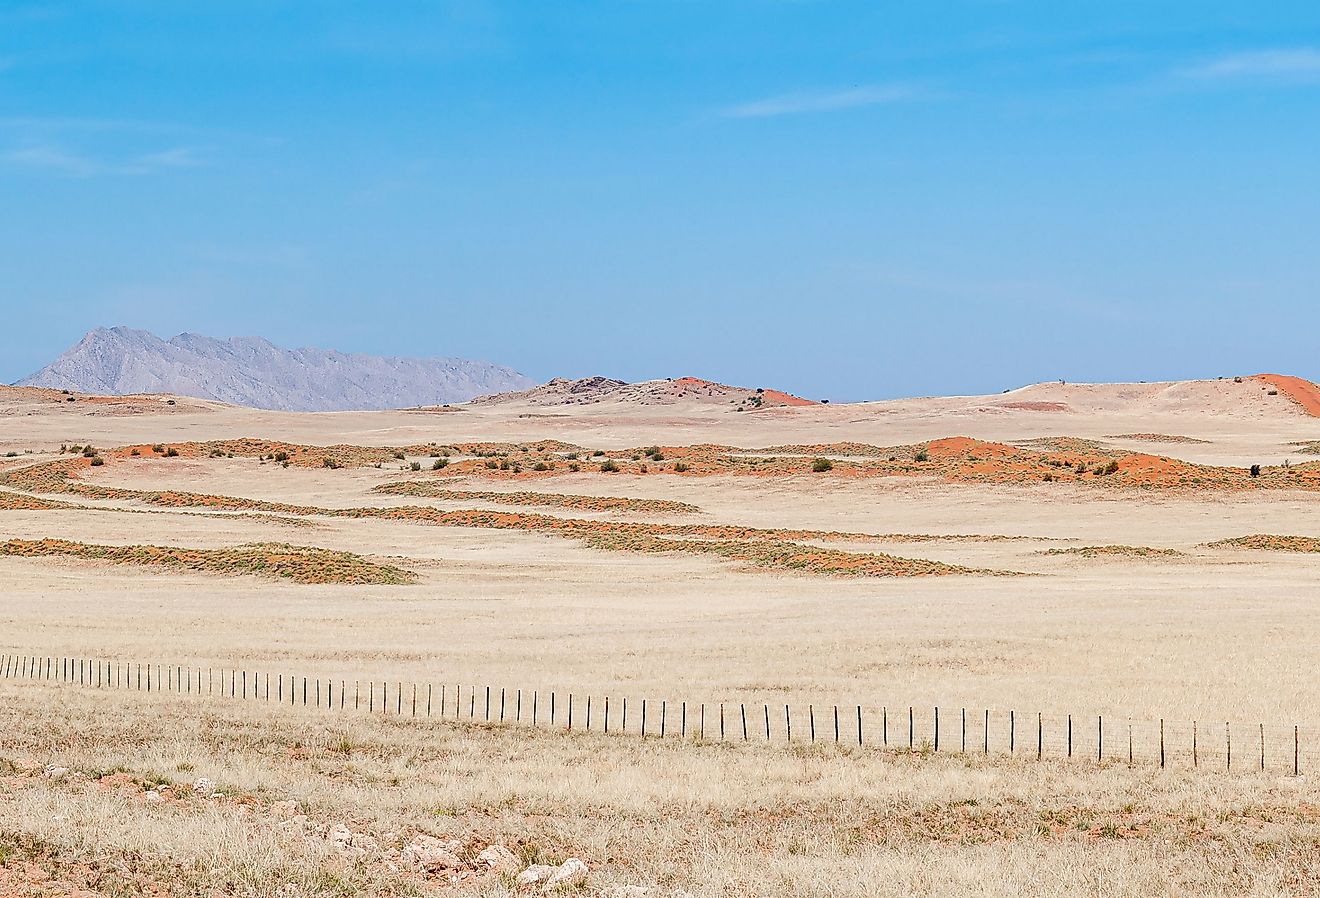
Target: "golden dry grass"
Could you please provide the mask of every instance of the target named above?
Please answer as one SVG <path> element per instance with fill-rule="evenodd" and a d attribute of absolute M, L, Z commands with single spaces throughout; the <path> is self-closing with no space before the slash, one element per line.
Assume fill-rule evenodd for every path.
<path fill-rule="evenodd" d="M 527 860 L 584 857 L 592 867 L 588 895 L 619 885 L 648 886 L 653 896 L 964 894 L 1243 895 L 1309 894 L 1315 890 L 1320 722 L 1312 711 L 1315 632 L 1308 613 L 1315 558 L 1208 546 L 1253 531 L 1320 533 L 1309 468 L 1285 468 L 1260 452 L 1306 433 L 1265 424 L 1240 440 L 1221 421 L 1095 420 L 1069 438 L 1009 417 L 849 425 L 864 410 L 818 409 L 810 426 L 745 415 L 736 423 L 524 422 L 475 411 L 418 422 L 418 415 L 289 418 L 225 411 L 177 427 L 130 417 L 77 423 L 107 463 L 38 453 L 3 468 L 11 489 L 76 496 L 80 506 L 0 492 L 7 539 L 103 547 L 96 551 L 231 552 L 276 541 L 290 522 L 310 523 L 318 550 L 400 561 L 418 580 L 405 585 L 230 580 L 187 569 L 165 578 L 135 566 L 0 557 L 0 647 L 5 651 L 139 660 L 312 677 L 346 685 L 431 683 L 449 690 L 479 684 L 630 700 L 630 737 L 308 710 L 235 700 L 0 681 L 0 894 L 247 896 L 509 894 L 507 879 L 476 875 L 456 884 L 401 868 L 396 853 L 417 832 L 461 839 L 467 861 L 481 846 L 503 841 Z M 689 707 L 748 706 L 753 741 L 723 744 L 636 737 L 641 699 Z M 832 704 L 864 706 L 868 747 L 804 744 L 808 705 L 825 733 Z M 1105 449 L 1100 437 L 1184 432 L 1214 439 L 1170 447 L 1191 457 L 1166 459 Z M 348 857 L 322 837 L 336 823 L 372 839 L 378 851 Z M 444 484 L 424 474 L 397 488 L 398 468 L 449 452 Z M 961 577 L 839 577 L 861 564 L 885 573 L 959 572 Z M 86 773 L 56 780 L 24 772 L 30 760 Z M 907 707 L 914 706 L 914 752 L 879 749 L 886 719 L 891 747 L 907 745 Z M 218 782 L 224 799 L 196 798 L 187 787 L 202 775 Z M 485 508 L 502 503 L 582 510 L 576 516 Z M 276 805 L 287 798 L 309 817 L 291 833 Z M 1300 724 L 1303 778 L 1291 777 L 1293 723 Z M 969 756 L 955 755 L 962 707 L 969 707 Z M 1266 722 L 1267 772 L 1255 771 L 1259 722 Z M 942 707 L 942 751 L 932 752 L 933 706 Z M 1234 736 L 1233 772 L 1223 773 L 1226 719 Z M 1104 715 L 1105 763 L 1094 762 L 1098 716 Z M 757 742 L 765 709 L 771 709 L 774 743 Z M 1042 711 L 1044 762 L 1035 761 L 1036 710 Z M 1064 759 L 1068 713 L 1076 724 L 1074 759 Z M 1155 762 L 1162 717 L 1171 767 Z M 1199 768 L 1190 770 L 1192 721 L 1199 725 Z M 976 755 L 989 706 L 991 753 Z M 786 747 L 783 706 L 792 705 L 794 744 Z M 1176 564 L 1151 564 L 1152 552 L 1185 554 Z M 832 472 L 811 472 L 816 456 L 836 459 Z M 1267 463 L 1254 483 L 1241 460 Z M 427 501 L 480 505 L 447 512 Z M 681 521 L 615 517 L 683 514 Z"/>
<path fill-rule="evenodd" d="M 392 867 L 399 848 L 418 832 L 462 840 L 468 856 L 489 843 L 507 844 L 525 860 L 582 857 L 592 868 L 588 892 L 635 884 L 662 896 L 682 888 L 697 896 L 821 894 L 867 896 L 934 892 L 1003 895 L 1103 894 L 1300 895 L 1320 887 L 1320 795 L 1309 781 L 1269 775 L 1161 772 L 1145 767 L 917 755 L 826 746 L 789 751 L 752 744 L 703 745 L 271 708 L 242 703 L 4 684 L 0 714 L 0 835 L 8 870 L 31 863 L 57 880 L 106 890 L 247 896 L 412 895 L 449 884 Z M 335 823 L 371 837 L 381 850 L 350 858 L 318 836 Z M 499 876 L 473 876 L 452 894 L 503 895 L 514 892 Z M 291 799 L 309 819 L 305 835 L 292 835 L 273 805 Z M 226 797 L 202 800 L 188 789 L 200 776 L 213 780 Z M 16 771 L 50 764 L 68 767 L 76 775 L 58 780 Z M 172 797 L 152 805 L 143 798 L 146 784 Z"/>

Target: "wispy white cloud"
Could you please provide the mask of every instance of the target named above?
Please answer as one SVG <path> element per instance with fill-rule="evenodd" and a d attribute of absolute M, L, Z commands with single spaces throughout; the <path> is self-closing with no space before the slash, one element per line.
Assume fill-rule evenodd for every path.
<path fill-rule="evenodd" d="M 848 109 L 913 100 L 928 96 L 927 92 L 908 84 L 893 83 L 856 86 L 850 88 L 828 91 L 787 93 L 733 106 L 723 110 L 723 116 L 733 118 L 764 118 Z"/>
<path fill-rule="evenodd" d="M 167 170 L 196 167 L 205 164 L 191 148 L 178 147 L 142 154 L 122 159 L 102 158 L 69 150 L 56 144 L 34 144 L 0 152 L 0 165 L 37 170 L 65 177 L 84 178 L 108 175 L 131 176 L 147 175 Z"/>
<path fill-rule="evenodd" d="M 1234 53 L 1194 66 L 1181 70 L 1179 74 L 1186 78 L 1204 80 L 1239 80 L 1262 79 L 1297 80 L 1320 80 L 1320 50 L 1313 48 L 1294 48 L 1290 49 L 1272 49 Z"/>

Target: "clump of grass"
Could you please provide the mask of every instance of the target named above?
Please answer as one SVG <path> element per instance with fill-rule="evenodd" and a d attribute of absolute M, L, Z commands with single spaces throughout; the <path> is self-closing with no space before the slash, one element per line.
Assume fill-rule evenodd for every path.
<path fill-rule="evenodd" d="M 449 458 L 441 456 L 435 459 L 432 465 L 432 470 L 441 470 L 448 466 L 449 462 Z"/>
<path fill-rule="evenodd" d="M 611 473 L 618 472 L 620 469 L 613 459 L 607 459 L 601 463 L 599 470 L 605 473 Z"/>
<path fill-rule="evenodd" d="M 397 567 L 375 563 L 353 553 L 279 543 L 259 543 L 219 549 L 182 548 L 147 545 L 109 546 L 55 539 L 33 540 L 12 539 L 0 544 L 0 555 L 24 557 L 67 557 L 121 564 L 232 575 L 255 575 L 288 580 L 305 584 L 347 584 L 394 585 L 416 582 L 416 574 Z"/>

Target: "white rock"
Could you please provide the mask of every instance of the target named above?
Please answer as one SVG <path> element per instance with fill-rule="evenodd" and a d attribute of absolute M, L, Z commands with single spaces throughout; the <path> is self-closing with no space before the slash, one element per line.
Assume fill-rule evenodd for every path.
<path fill-rule="evenodd" d="M 341 845 L 348 845 L 352 842 L 353 834 L 349 829 L 341 824 L 337 824 L 330 827 L 327 833 L 326 837 L 328 841 Z"/>
<path fill-rule="evenodd" d="M 589 871 L 587 865 L 579 859 L 571 858 L 560 865 L 548 879 L 545 886 L 547 890 L 567 885 L 576 885 L 585 882 Z"/>
<path fill-rule="evenodd" d="M 48 779 L 59 780 L 63 779 L 69 775 L 69 768 L 61 766 L 49 765 L 44 769 L 44 774 Z"/>
<path fill-rule="evenodd" d="M 150 803 L 159 803 L 164 801 L 164 797 L 160 792 L 153 790 L 149 790 L 144 793 L 144 800 Z"/>
<path fill-rule="evenodd" d="M 465 865 L 455 852 L 461 847 L 461 843 L 456 841 L 446 842 L 429 835 L 419 835 L 402 850 L 401 859 L 408 866 L 427 872 L 461 869 Z"/>
<path fill-rule="evenodd" d="M 516 881 L 517 886 L 529 886 L 546 881 L 556 872 L 556 868 L 548 865 L 540 864 L 535 864 L 528 867 L 517 876 Z"/>
<path fill-rule="evenodd" d="M 488 846 L 478 854 L 476 859 L 478 864 L 492 870 L 498 870 L 512 872 L 517 869 L 519 862 L 515 854 L 502 844 Z"/>
<path fill-rule="evenodd" d="M 207 798 L 215 793 L 215 784 L 208 778 L 202 777 L 197 779 L 193 785 L 193 790 L 196 794 Z"/>
<path fill-rule="evenodd" d="M 285 818 L 291 818 L 297 813 L 298 807 L 297 802 L 292 800 L 274 802 L 270 806 L 270 813 L 275 816 Z"/>
<path fill-rule="evenodd" d="M 642 898 L 650 894 L 650 889 L 641 886 L 633 885 L 617 885 L 606 888 L 598 893 L 598 898 Z"/>

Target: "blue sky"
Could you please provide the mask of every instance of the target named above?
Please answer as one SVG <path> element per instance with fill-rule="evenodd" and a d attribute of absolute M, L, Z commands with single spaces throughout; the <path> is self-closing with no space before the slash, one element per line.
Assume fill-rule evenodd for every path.
<path fill-rule="evenodd" d="M 1320 4 L 1195 2 L 828 2 L 824 0 L 298 3 L 269 0 L 6 2 L 0 15 L 0 381 L 38 369 L 92 326 L 126 324 L 161 333 L 260 334 L 280 343 L 399 355 L 453 355 L 503 361 L 537 378 L 599 374 L 632 379 L 692 374 L 841 400 L 1005 389 L 1034 381 L 1164 379 L 1274 370 L 1320 377 L 1315 354 L 1320 251 Z"/>

